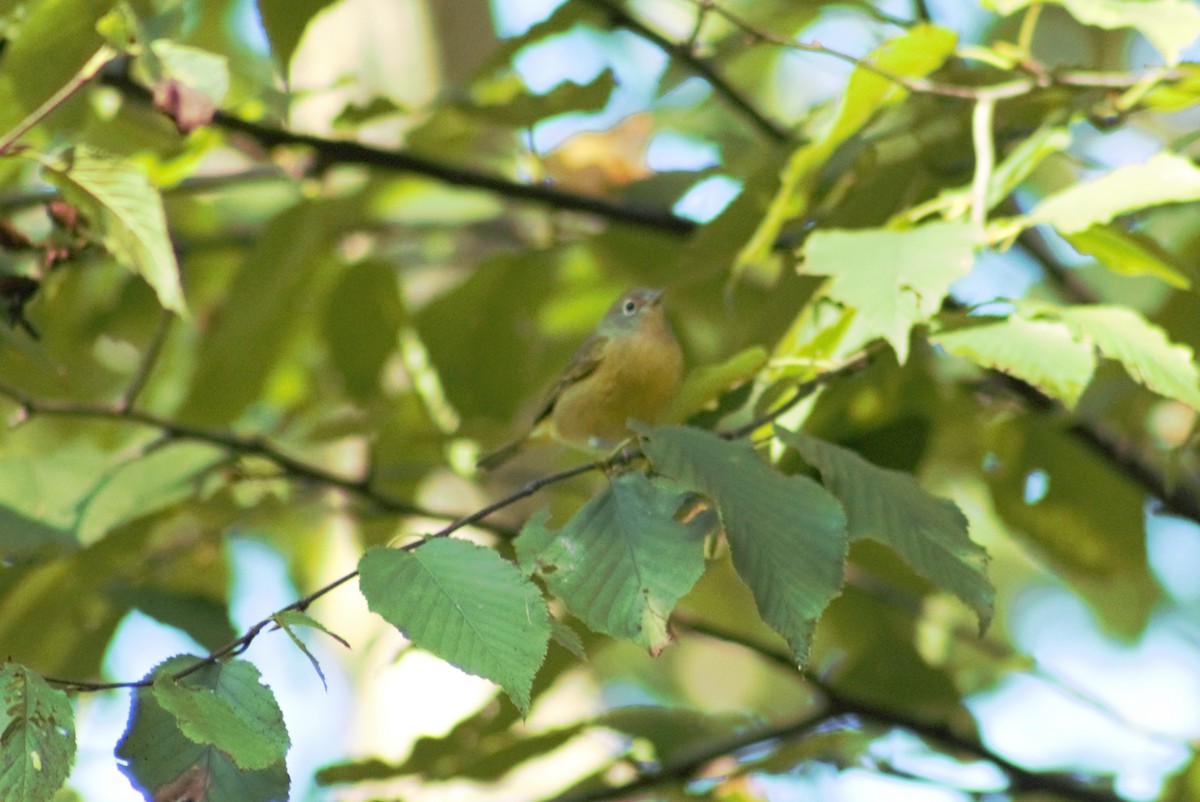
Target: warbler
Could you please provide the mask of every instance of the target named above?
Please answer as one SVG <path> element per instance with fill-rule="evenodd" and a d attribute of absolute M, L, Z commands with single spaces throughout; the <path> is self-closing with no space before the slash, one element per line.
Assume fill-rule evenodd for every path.
<path fill-rule="evenodd" d="M 516 454 L 528 438 L 546 435 L 568 443 L 595 448 L 615 446 L 630 435 L 627 424 L 630 418 L 652 423 L 666 411 L 680 390 L 683 366 L 682 352 L 664 312 L 661 289 L 634 288 L 615 301 L 594 330 L 577 349 L 570 362 L 547 395 L 527 435 L 479 459 L 478 467 L 491 470 Z"/>

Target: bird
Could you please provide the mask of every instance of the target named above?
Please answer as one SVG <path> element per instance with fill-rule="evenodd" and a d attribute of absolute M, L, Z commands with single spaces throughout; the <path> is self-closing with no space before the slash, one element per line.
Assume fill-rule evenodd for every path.
<path fill-rule="evenodd" d="M 546 437 L 591 449 L 614 447 L 629 437 L 628 420 L 633 419 L 652 424 L 667 410 L 679 392 L 683 371 L 683 354 L 664 311 L 662 290 L 639 287 L 625 293 L 613 303 L 591 334 L 583 341 L 543 401 L 531 427 L 521 438 L 479 459 L 476 466 L 490 471 L 515 455 L 530 438 Z"/>

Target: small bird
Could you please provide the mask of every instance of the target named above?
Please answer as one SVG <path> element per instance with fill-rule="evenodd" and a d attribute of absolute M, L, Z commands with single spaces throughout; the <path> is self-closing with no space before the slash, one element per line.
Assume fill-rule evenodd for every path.
<path fill-rule="evenodd" d="M 652 422 L 663 414 L 678 394 L 682 377 L 683 361 L 681 349 L 664 314 L 661 289 L 634 288 L 615 301 L 590 336 L 579 346 L 567 367 L 548 394 L 527 435 L 479 459 L 478 467 L 491 470 L 516 454 L 529 438 L 546 434 L 558 440 L 594 448 L 614 446 L 629 436 L 628 419 Z"/>

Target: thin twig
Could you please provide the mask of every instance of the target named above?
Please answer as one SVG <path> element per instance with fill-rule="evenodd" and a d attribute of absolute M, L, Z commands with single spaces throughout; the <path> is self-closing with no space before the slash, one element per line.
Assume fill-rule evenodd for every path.
<path fill-rule="evenodd" d="M 622 798 L 666 782 L 688 780 L 706 765 L 721 757 L 725 757 L 769 741 L 801 737 L 817 729 L 830 717 L 827 711 L 803 716 L 790 722 L 754 729 L 708 745 L 695 751 L 689 751 L 685 756 L 668 761 L 659 766 L 640 770 L 634 778 L 613 786 L 587 786 L 564 792 L 543 802 L 600 802 Z"/>
<path fill-rule="evenodd" d="M 425 509 L 409 501 L 381 492 L 363 480 L 344 477 L 292 457 L 261 437 L 244 437 L 227 432 L 188 425 L 165 417 L 133 408 L 123 408 L 120 404 L 108 405 L 36 399 L 9 385 L 0 384 L 0 395 L 6 396 L 19 405 L 27 415 L 35 414 L 112 420 L 157 429 L 169 438 L 210 443 L 241 455 L 262 457 L 290 476 L 344 491 L 367 501 L 386 512 L 415 515 L 436 519 L 449 520 L 454 518 L 453 514 Z"/>
<path fill-rule="evenodd" d="M 276 167 L 260 165 L 233 172 L 205 175 L 194 175 L 184 178 L 177 183 L 160 189 L 162 195 L 185 195 L 195 193 L 209 192 L 231 186 L 239 186 L 253 182 L 271 180 L 280 181 L 292 179 Z M 47 186 L 0 194 L 0 210 L 13 210 L 46 203 L 61 197 L 61 193 L 54 187 Z"/>
<path fill-rule="evenodd" d="M 708 62 L 696 56 L 692 48 L 686 45 L 674 42 L 640 20 L 614 0 L 588 0 L 607 14 L 614 24 L 626 29 L 659 48 L 669 57 L 676 59 L 690 71 L 700 77 L 712 87 L 713 91 L 748 120 L 757 129 L 775 142 L 784 143 L 792 140 L 790 133 L 762 113 L 740 92 L 735 88 Z M 707 0 L 701 0 L 698 15 L 704 15 L 713 4 Z"/>
<path fill-rule="evenodd" d="M 0 155 L 7 154 L 10 150 L 26 133 L 43 120 L 95 77 L 103 67 L 115 58 L 116 52 L 106 45 L 95 52 L 73 77 L 0 139 Z"/>
<path fill-rule="evenodd" d="M 856 698 L 842 692 L 829 682 L 809 671 L 798 672 L 791 656 L 771 646 L 766 646 L 742 634 L 708 623 L 675 616 L 671 622 L 676 627 L 748 649 L 774 664 L 789 669 L 823 696 L 833 711 L 848 713 L 889 726 L 898 726 L 951 749 L 983 758 L 995 764 L 1010 778 L 1011 790 L 1049 792 L 1084 802 L 1121 802 L 1121 798 L 1110 790 L 1083 785 L 1075 778 L 1056 774 L 1031 772 L 992 750 L 974 737 L 961 734 L 942 722 L 920 719 L 901 711 Z"/>
<path fill-rule="evenodd" d="M 434 539 L 446 537 L 467 526 L 484 526 L 484 518 L 536 493 L 542 489 L 593 471 L 609 471 L 643 457 L 643 451 L 635 446 L 622 450 L 605 460 L 583 463 L 533 480 L 498 500 L 468 515 L 459 517 L 440 530 L 424 538 L 404 545 L 399 550 L 411 551 Z M 319 598 L 358 576 L 358 571 L 353 571 L 278 610 L 250 627 L 241 635 L 176 674 L 177 679 L 230 656 L 242 653 L 273 621 L 277 615 L 290 610 L 303 611 Z M 140 423 L 146 423 L 147 414 L 134 411 L 119 414 L 114 409 L 87 405 L 38 402 L 7 386 L 0 384 L 0 395 L 8 395 L 29 413 L 56 414 L 128 419 Z M 160 418 L 152 418 L 160 429 L 175 436 L 207 440 L 239 452 L 263 455 L 261 441 L 246 440 L 229 435 L 172 424 Z M 275 452 L 284 461 L 276 463 L 288 473 L 306 478 L 323 477 L 317 481 L 346 489 L 356 489 L 362 494 L 363 484 L 339 478 Z M 85 692 L 146 686 L 149 680 L 122 682 L 95 682 L 47 677 L 46 679 L 64 689 Z M 858 369 L 867 357 L 864 352 L 846 363 L 805 383 L 812 390 L 847 373 L 851 364 Z M 776 409 L 756 422 L 752 428 L 741 427 L 743 436 L 787 411 L 794 401 Z M 418 511 L 428 517 L 446 517 L 435 513 Z"/>
<path fill-rule="evenodd" d="M 936 95 L 976 101 L 987 100 L 996 101 L 1019 97 L 1038 90 L 1058 86 L 1085 88 L 1125 89 L 1138 84 L 1146 76 L 1138 74 L 1073 70 L 1057 70 L 1031 69 L 1026 76 L 998 83 L 980 86 L 953 84 L 922 78 L 901 75 L 881 67 L 868 60 L 839 51 L 816 42 L 806 43 L 783 37 L 757 27 L 740 16 L 717 4 L 709 4 L 710 9 L 756 41 L 798 51 L 823 54 L 874 73 L 915 93 Z M 1178 70 L 1165 71 L 1158 70 L 1154 72 L 1167 82 L 1182 80 L 1186 75 Z"/>
<path fill-rule="evenodd" d="M 120 413 L 126 413 L 133 409 L 134 404 L 145 386 L 157 362 L 175 313 L 163 308 L 157 328 L 132 380 L 123 395 L 116 408 Z"/>

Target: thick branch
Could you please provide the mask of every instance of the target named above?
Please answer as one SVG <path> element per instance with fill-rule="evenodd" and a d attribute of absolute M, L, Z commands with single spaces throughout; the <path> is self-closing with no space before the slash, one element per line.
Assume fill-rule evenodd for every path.
<path fill-rule="evenodd" d="M 486 190 L 505 197 L 542 204 L 560 210 L 594 214 L 611 221 L 633 224 L 672 233 L 689 233 L 697 227 L 693 221 L 660 210 L 623 204 L 601 198 L 574 193 L 546 185 L 531 185 L 469 168 L 456 166 L 401 150 L 391 151 L 347 141 L 288 131 L 245 120 L 223 111 L 217 111 L 212 122 L 225 130 L 246 135 L 265 148 L 281 146 L 299 146 L 311 148 L 318 154 L 320 164 L 357 164 L 393 171 L 424 175 L 452 185 Z M 150 92 L 126 75 L 106 75 L 104 81 L 130 97 L 146 103 L 152 102 Z"/>

